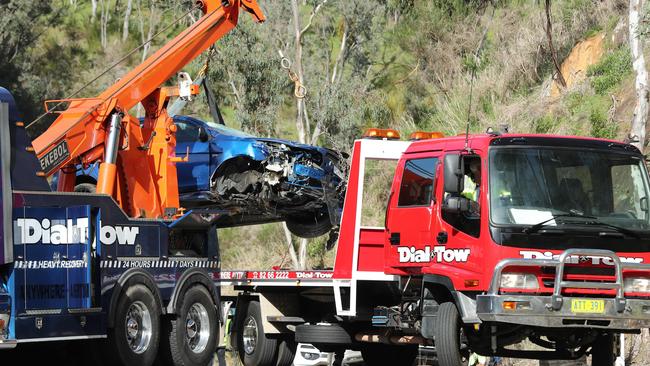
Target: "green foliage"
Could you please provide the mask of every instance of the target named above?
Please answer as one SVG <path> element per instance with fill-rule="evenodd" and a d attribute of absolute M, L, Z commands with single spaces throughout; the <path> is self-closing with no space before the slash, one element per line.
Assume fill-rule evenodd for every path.
<path fill-rule="evenodd" d="M 557 128 L 560 123 L 559 117 L 547 114 L 542 117 L 534 121 L 533 125 L 533 129 L 535 133 L 544 134 L 548 134 L 553 132 L 555 128 Z"/>
<path fill-rule="evenodd" d="M 597 94 L 605 94 L 617 87 L 624 78 L 632 72 L 632 63 L 630 51 L 627 47 L 623 47 L 604 56 L 602 60 L 588 69 L 587 75 L 592 77 L 591 83 Z"/>
<path fill-rule="evenodd" d="M 608 123 L 607 115 L 603 110 L 593 109 L 590 114 L 589 119 L 591 125 L 591 129 L 590 133 L 593 137 L 613 139 L 616 137 L 618 130 L 618 125 L 614 123 Z"/>

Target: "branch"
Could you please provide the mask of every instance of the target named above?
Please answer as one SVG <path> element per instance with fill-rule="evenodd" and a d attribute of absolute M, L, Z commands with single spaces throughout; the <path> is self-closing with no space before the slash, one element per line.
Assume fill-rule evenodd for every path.
<path fill-rule="evenodd" d="M 328 0 L 322 0 L 318 5 L 313 8 L 309 19 L 308 22 L 305 26 L 299 33 L 299 39 L 302 39 L 303 34 L 311 27 L 312 23 L 313 20 L 315 16 L 319 11 L 323 5 L 327 3 Z"/>

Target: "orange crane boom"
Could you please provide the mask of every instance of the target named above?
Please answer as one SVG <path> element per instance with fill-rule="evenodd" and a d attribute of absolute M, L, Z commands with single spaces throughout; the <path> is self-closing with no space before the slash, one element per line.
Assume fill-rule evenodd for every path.
<path fill-rule="evenodd" d="M 256 22 L 263 22 L 266 18 L 255 0 L 201 0 L 196 3 L 202 10 L 204 14 L 200 19 L 95 98 L 52 100 L 45 102 L 46 112 L 59 114 L 52 125 L 31 143 L 40 161 L 43 175 L 47 176 L 59 172 L 58 191 L 70 191 L 74 189 L 75 171 L 78 164 L 87 165 L 100 161 L 97 192 L 113 196 L 130 217 L 170 217 L 177 214 L 179 208 L 178 187 L 175 164 L 185 160 L 175 156 L 176 136 L 176 126 L 165 111 L 170 97 L 179 95 L 179 87 L 162 87 L 160 86 L 237 25 L 240 9 L 250 13 Z M 128 111 L 141 102 L 145 111 L 144 123 L 129 115 Z M 48 110 L 51 103 L 68 104 L 64 111 Z M 198 89 L 194 88 L 191 93 L 198 94 Z"/>

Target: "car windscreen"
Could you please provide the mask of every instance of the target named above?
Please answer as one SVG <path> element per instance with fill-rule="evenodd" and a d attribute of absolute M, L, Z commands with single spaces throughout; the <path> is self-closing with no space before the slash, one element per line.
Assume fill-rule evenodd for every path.
<path fill-rule="evenodd" d="M 526 227 L 542 224 L 546 227 L 562 228 L 569 225 L 586 231 L 599 229 L 608 225 L 637 232 L 650 230 L 649 196 L 647 175 L 641 156 L 609 150 L 527 146 L 523 147 L 499 147 L 491 149 L 489 165 L 490 219 L 492 224 L 497 226 Z"/>
<path fill-rule="evenodd" d="M 217 131 L 218 133 L 226 135 L 241 137 L 255 137 L 242 131 L 227 127 L 227 126 L 211 121 L 204 121 L 209 127 L 209 128 Z"/>

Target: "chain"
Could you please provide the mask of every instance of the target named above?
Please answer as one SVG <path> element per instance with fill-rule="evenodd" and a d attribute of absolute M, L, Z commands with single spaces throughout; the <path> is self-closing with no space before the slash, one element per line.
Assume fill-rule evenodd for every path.
<path fill-rule="evenodd" d="M 282 56 L 281 61 L 281 67 L 287 70 L 289 78 L 294 84 L 294 93 L 295 97 L 301 99 L 305 98 L 307 90 L 304 86 L 300 81 L 297 75 L 291 68 L 291 62 L 287 57 Z"/>

